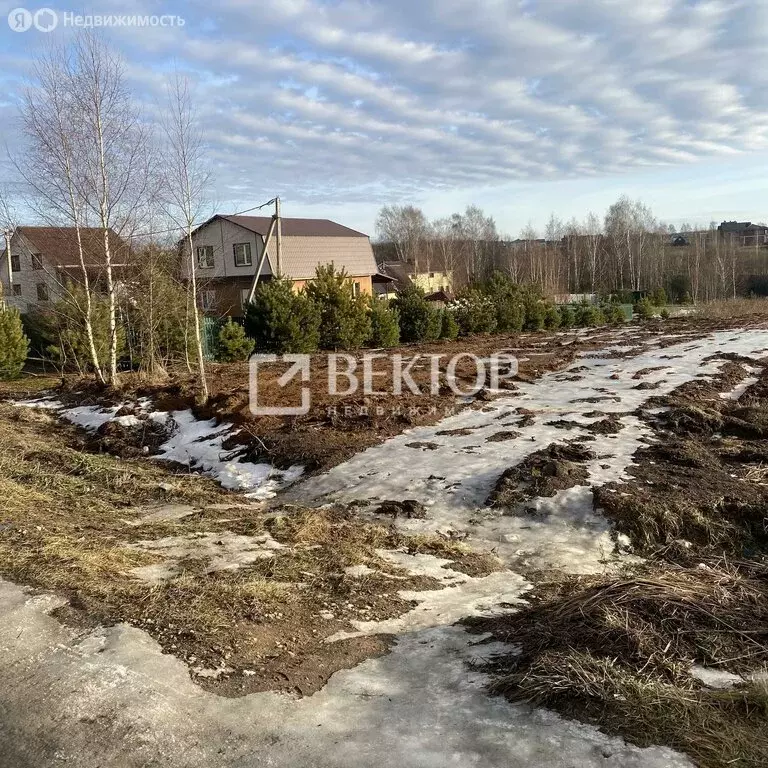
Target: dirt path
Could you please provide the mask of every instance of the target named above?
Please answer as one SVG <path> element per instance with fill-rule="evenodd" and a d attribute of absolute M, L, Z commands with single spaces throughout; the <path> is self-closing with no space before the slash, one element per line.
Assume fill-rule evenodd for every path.
<path fill-rule="evenodd" d="M 271 692 L 225 700 L 194 685 L 183 663 L 163 653 L 145 632 L 126 626 L 71 629 L 48 615 L 64 601 L 0 582 L 0 648 L 5 662 L 0 689 L 0 767 L 54 766 L 68 761 L 79 766 L 243 766 L 247 765 L 342 766 L 581 767 L 612 765 L 662 768 L 691 765 L 687 759 L 661 747 L 641 749 L 544 710 L 534 710 L 486 695 L 485 677 L 466 666 L 502 649 L 453 625 L 462 617 L 513 609 L 531 586 L 525 579 L 544 567 L 579 573 L 599 572 L 628 561 L 626 545 L 592 506 L 592 486 L 624 480 L 634 453 L 652 433 L 635 413 L 653 396 L 667 394 L 689 381 L 712 379 L 726 363 L 721 355 L 731 351 L 755 361 L 768 355 L 768 330 L 722 331 L 696 339 L 648 335 L 629 344 L 624 333 L 602 351 L 575 359 L 568 370 L 549 374 L 485 405 L 394 438 L 292 488 L 290 497 L 317 504 L 332 500 L 361 502 L 363 518 L 382 520 L 377 511 L 382 502 L 411 499 L 426 506 L 427 519 L 396 517 L 397 528 L 413 533 L 436 532 L 499 553 L 509 570 L 478 577 L 447 574 L 435 559 L 408 561 L 413 576 L 441 577 L 443 588 L 406 596 L 417 604 L 396 620 L 351 620 L 355 635 L 393 634 L 398 637 L 390 653 L 336 673 L 321 691 L 299 700 Z M 553 442 L 576 450 L 553 453 Z"/>

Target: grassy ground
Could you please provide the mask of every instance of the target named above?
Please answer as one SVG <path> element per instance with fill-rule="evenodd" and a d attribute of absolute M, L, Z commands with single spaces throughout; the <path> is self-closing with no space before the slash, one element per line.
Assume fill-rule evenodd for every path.
<path fill-rule="evenodd" d="M 69 596 L 70 606 L 60 612 L 60 619 L 79 624 L 127 622 L 147 630 L 165 649 L 186 661 L 192 670 L 220 670 L 216 679 L 197 675 L 198 681 L 224 694 L 238 695 L 265 688 L 312 693 L 335 671 L 386 650 L 386 638 L 364 638 L 329 644 L 324 639 L 340 630 L 352 628 L 350 620 L 375 620 L 397 616 L 413 607 L 397 595 L 401 589 L 439 588 L 435 580 L 410 577 L 380 559 L 375 550 L 396 548 L 445 556 L 470 573 L 487 573 L 500 567 L 493 557 L 473 554 L 460 545 L 435 536 L 406 538 L 387 526 L 362 523 L 347 509 L 264 508 L 221 490 L 213 481 L 145 460 L 128 460 L 83 452 L 83 438 L 74 430 L 53 422 L 49 414 L 0 404 L 0 576 L 17 582 Z M 284 547 L 273 557 L 255 560 L 238 569 L 212 570 L 212 560 L 193 549 L 172 558 L 175 577 L 151 584 L 136 577 L 132 569 L 164 564 L 169 556 L 140 544 L 175 537 L 187 544 L 197 536 L 211 541 L 214 550 L 226 552 L 226 543 L 234 537 L 268 537 Z M 185 504 L 183 520 L 141 520 L 143 515 Z M 343 569 L 362 564 L 374 570 L 361 578 L 349 577 Z"/>

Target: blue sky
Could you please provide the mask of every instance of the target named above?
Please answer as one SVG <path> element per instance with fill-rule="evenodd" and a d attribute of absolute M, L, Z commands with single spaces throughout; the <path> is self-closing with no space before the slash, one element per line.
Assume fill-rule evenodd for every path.
<path fill-rule="evenodd" d="M 515 237 L 528 222 L 542 230 L 552 211 L 564 219 L 602 212 L 622 193 L 643 199 L 658 217 L 677 225 L 729 218 L 768 220 L 768 4 L 763 0 L 241 0 L 100 3 L 81 6 L 56 0 L 45 4 L 59 14 L 59 26 L 51 32 L 13 32 L 4 20 L 18 2 L 0 3 L 0 139 L 16 152 L 21 147 L 16 116 L 19 89 L 35 55 L 51 38 L 62 39 L 73 32 L 63 26 L 63 14 L 174 14 L 186 19 L 183 27 L 111 29 L 104 35 L 124 55 L 130 84 L 150 115 L 158 106 L 167 73 L 176 66 L 195 82 L 215 182 L 210 196 L 221 210 L 243 209 L 280 193 L 286 215 L 328 217 L 372 233 L 376 212 L 383 203 L 414 203 L 436 218 L 476 203 L 494 216 L 501 231 Z"/>

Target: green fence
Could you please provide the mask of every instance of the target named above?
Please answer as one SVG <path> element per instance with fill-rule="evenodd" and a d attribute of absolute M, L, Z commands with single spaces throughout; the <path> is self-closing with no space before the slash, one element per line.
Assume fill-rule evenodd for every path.
<path fill-rule="evenodd" d="M 219 332 L 222 325 L 223 321 L 217 318 L 209 317 L 202 317 L 202 337 L 203 355 L 207 361 L 213 361 L 216 356 L 216 350 Z"/>

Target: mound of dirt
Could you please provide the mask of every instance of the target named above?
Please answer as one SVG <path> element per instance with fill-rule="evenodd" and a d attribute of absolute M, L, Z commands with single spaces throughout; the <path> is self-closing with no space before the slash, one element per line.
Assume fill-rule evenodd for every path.
<path fill-rule="evenodd" d="M 532 454 L 519 464 L 505 471 L 496 484 L 486 503 L 495 508 L 512 508 L 527 500 L 543 496 L 554 496 L 557 492 L 587 482 L 589 472 L 583 463 L 596 458 L 595 453 L 577 443 L 572 443 L 567 445 L 552 444 L 545 449 Z"/>

